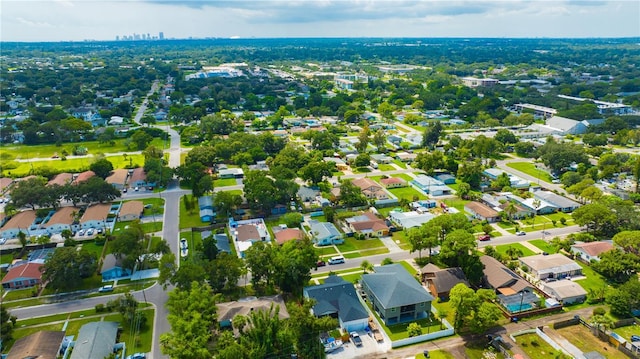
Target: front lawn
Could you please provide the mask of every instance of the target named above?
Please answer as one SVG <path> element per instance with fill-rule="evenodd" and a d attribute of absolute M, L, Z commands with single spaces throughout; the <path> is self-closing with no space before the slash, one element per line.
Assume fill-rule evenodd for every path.
<path fill-rule="evenodd" d="M 379 164 L 378 167 L 379 170 L 382 171 L 393 171 L 397 169 L 393 166 L 389 164 Z"/>
<path fill-rule="evenodd" d="M 556 253 L 557 251 L 556 247 L 555 247 L 551 245 L 547 241 L 540 239 L 537 239 L 528 241 L 528 242 L 539 248 L 544 252 L 546 252 L 550 254 Z"/>
<path fill-rule="evenodd" d="M 516 337 L 516 342 L 521 349 L 532 359 L 555 357 L 557 351 L 535 333 L 530 334 L 520 335 Z"/>
<path fill-rule="evenodd" d="M 582 271 L 585 278 L 583 279 L 574 279 L 580 285 L 588 292 L 591 290 L 598 290 L 609 286 L 606 280 L 603 276 L 596 272 L 590 267 L 580 261 L 575 261 L 582 267 Z"/>
<path fill-rule="evenodd" d="M 186 195 L 181 197 L 180 204 L 180 213 L 179 228 L 183 229 L 202 226 L 207 223 L 202 222 L 199 215 L 198 205 L 197 200 L 191 195 Z M 185 196 L 192 204 L 192 209 L 188 210 L 185 205 Z"/>
<path fill-rule="evenodd" d="M 382 241 L 378 238 L 373 238 L 362 240 L 358 240 L 353 237 L 346 237 L 343 244 L 338 245 L 338 249 L 342 252 L 346 252 L 383 247 L 384 247 Z"/>
<path fill-rule="evenodd" d="M 448 352 L 447 352 L 440 350 L 437 350 L 433 351 L 429 351 L 429 359 L 456 359 L 453 355 Z M 426 359 L 423 353 L 419 353 L 419 354 L 415 356 L 415 359 Z"/>
<path fill-rule="evenodd" d="M 511 244 L 498 245 L 495 247 L 496 251 L 506 256 L 509 249 L 511 247 L 518 250 L 522 252 L 522 257 L 531 256 L 535 255 L 537 253 L 535 253 L 530 249 L 526 247 L 520 243 L 513 243 Z"/>
<path fill-rule="evenodd" d="M 328 256 L 335 255 L 337 252 L 334 246 L 323 246 L 321 247 L 314 247 L 314 249 L 317 255 L 320 256 Z"/>
<path fill-rule="evenodd" d="M 358 251 L 360 252 L 352 252 L 344 254 L 342 255 L 346 258 L 354 258 L 371 256 L 381 254 L 389 253 L 389 252 L 388 248 L 384 247 L 380 247 L 382 248 L 378 248 L 363 250 Z"/>
<path fill-rule="evenodd" d="M 516 170 L 527 174 L 538 179 L 548 183 L 552 183 L 552 178 L 550 174 L 543 170 L 537 168 L 533 163 L 527 162 L 511 162 L 506 164 L 507 166 Z"/>
<path fill-rule="evenodd" d="M 411 187 L 403 187 L 401 188 L 397 188 L 389 189 L 389 192 L 396 196 L 399 199 L 404 198 L 410 201 L 414 201 L 415 197 L 416 198 L 420 200 L 424 200 L 428 198 L 423 194 Z"/>
<path fill-rule="evenodd" d="M 396 174 L 392 175 L 392 177 L 396 177 L 401 178 L 409 182 L 415 179 L 415 178 L 407 174 L 403 173 L 398 173 L 400 174 Z"/>
<path fill-rule="evenodd" d="M 218 179 L 214 180 L 214 188 L 230 186 L 233 186 L 237 184 L 237 180 L 234 178 L 226 178 L 224 179 Z"/>
<path fill-rule="evenodd" d="M 464 200 L 456 198 L 450 198 L 448 199 L 444 199 L 443 201 L 447 206 L 455 208 L 462 212 L 464 212 L 464 206 L 471 201 L 467 200 Z"/>
<path fill-rule="evenodd" d="M 406 164 L 403 162 L 399 160 L 395 159 L 393 161 L 394 165 L 395 164 L 402 169 L 406 169 Z"/>

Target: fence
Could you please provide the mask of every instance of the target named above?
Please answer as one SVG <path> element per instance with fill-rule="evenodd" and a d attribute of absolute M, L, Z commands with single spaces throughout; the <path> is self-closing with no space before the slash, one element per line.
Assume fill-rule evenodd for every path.
<path fill-rule="evenodd" d="M 392 348 L 396 348 L 409 345 L 418 343 L 439 338 L 453 335 L 454 331 L 453 327 L 445 320 L 447 319 L 442 319 L 442 323 L 448 328 L 446 329 L 435 332 L 407 338 L 394 341 L 392 341 L 391 346 Z"/>

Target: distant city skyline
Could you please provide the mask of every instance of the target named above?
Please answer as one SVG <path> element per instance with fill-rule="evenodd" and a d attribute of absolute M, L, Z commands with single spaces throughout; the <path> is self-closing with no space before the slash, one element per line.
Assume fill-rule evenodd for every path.
<path fill-rule="evenodd" d="M 113 40 L 134 34 L 152 34 L 159 39 L 162 31 L 165 38 L 212 38 L 345 37 L 504 37 L 525 38 L 546 37 L 557 38 L 612 37 L 640 37 L 640 1 L 634 0 L 541 0 L 461 1 L 428 0 L 416 1 L 350 0 L 293 0 L 289 1 L 263 0 L 244 1 L 202 0 L 181 1 L 175 0 L 128 0 L 108 1 L 52 0 L 2 0 L 0 15 L 0 41 L 60 41 Z"/>

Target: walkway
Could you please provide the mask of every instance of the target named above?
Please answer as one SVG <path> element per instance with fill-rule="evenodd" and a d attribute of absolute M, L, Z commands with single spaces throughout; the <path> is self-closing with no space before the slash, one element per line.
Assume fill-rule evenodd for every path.
<path fill-rule="evenodd" d="M 389 249 L 389 253 L 394 253 L 401 252 L 403 251 L 393 239 L 391 236 L 380 237 L 381 242 Z"/>

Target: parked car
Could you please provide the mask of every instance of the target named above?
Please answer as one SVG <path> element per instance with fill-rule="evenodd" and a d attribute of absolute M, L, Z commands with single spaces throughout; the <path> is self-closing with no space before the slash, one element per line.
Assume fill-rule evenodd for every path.
<path fill-rule="evenodd" d="M 0 238 L 0 245 L 1 245 L 5 244 L 7 239 L 5 238 Z"/>
<path fill-rule="evenodd" d="M 144 353 L 136 353 L 131 355 L 130 355 L 125 358 L 127 359 L 146 359 L 146 354 Z"/>
<path fill-rule="evenodd" d="M 91 228 L 87 230 L 86 235 L 89 236 L 93 235 L 95 231 L 93 228 Z"/>
<path fill-rule="evenodd" d="M 78 231 L 77 235 L 79 236 L 83 236 L 85 232 L 82 228 L 81 230 Z"/>
<path fill-rule="evenodd" d="M 486 234 L 484 235 L 482 235 L 478 237 L 478 240 L 481 241 L 489 241 L 491 238 L 491 236 Z"/>
<path fill-rule="evenodd" d="M 362 346 L 363 344 L 362 340 L 357 332 L 352 332 L 350 333 L 351 341 L 357 346 Z"/>
<path fill-rule="evenodd" d="M 631 341 L 633 342 L 640 341 L 640 335 L 632 335 L 631 337 Z"/>
<path fill-rule="evenodd" d="M 99 292 L 109 292 L 113 291 L 113 285 L 105 285 L 98 289 Z"/>
<path fill-rule="evenodd" d="M 522 231 L 520 231 L 516 232 L 517 237 L 518 236 L 521 236 L 526 235 L 526 232 Z"/>
<path fill-rule="evenodd" d="M 137 185 L 134 189 L 134 191 L 139 191 L 139 187 Z"/>
<path fill-rule="evenodd" d="M 319 260 L 318 262 L 317 260 L 316 267 L 321 267 L 326 265 L 326 262 L 321 260 Z"/>

